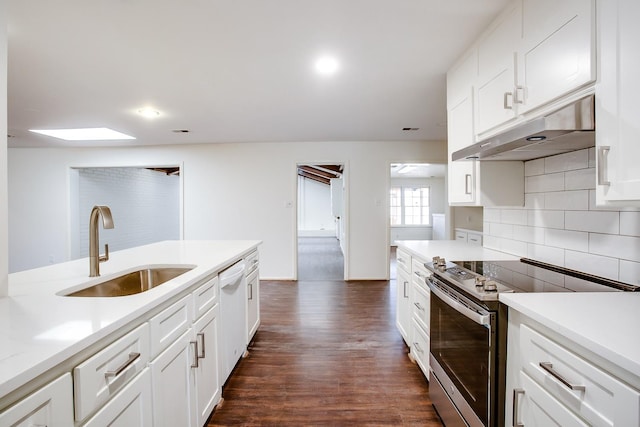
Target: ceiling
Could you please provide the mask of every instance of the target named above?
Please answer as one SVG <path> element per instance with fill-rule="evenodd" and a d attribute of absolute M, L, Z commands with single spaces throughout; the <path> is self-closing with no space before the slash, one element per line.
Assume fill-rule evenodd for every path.
<path fill-rule="evenodd" d="M 10 147 L 49 146 L 100 146 L 273 141 L 353 141 L 442 140 L 446 138 L 445 73 L 452 63 L 509 0 L 90 0 L 9 0 L 8 122 Z M 31 133 L 29 129 L 81 128 L 85 127 L 107 127 L 136 137 L 131 141 L 69 142 Z M 319 55 L 334 55 L 340 66 L 333 76 L 319 76 L 312 67 Z M 154 120 L 141 117 L 136 111 L 149 106 L 161 113 Z"/>

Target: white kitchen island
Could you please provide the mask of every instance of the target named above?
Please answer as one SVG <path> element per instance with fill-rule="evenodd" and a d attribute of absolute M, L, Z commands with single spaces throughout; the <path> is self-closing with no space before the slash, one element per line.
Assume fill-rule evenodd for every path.
<path fill-rule="evenodd" d="M 153 332 L 154 327 L 162 334 L 169 336 L 172 330 L 178 331 L 182 324 L 172 323 L 177 316 L 161 317 L 175 306 L 185 308 L 174 313 L 183 313 L 188 322 L 185 328 L 195 337 L 198 318 L 208 317 L 197 312 L 199 299 L 198 291 L 207 292 L 211 300 L 210 305 L 218 305 L 217 273 L 246 257 L 255 253 L 261 241 L 167 241 L 111 253 L 109 261 L 100 264 L 101 277 L 89 278 L 89 260 L 83 259 L 54 265 L 9 275 L 9 297 L 0 298 L 0 425 L 4 422 L 3 416 L 12 405 L 63 375 L 67 375 L 87 359 L 101 352 L 113 342 L 147 328 Z M 189 266 L 193 269 L 161 285 L 138 294 L 120 297 L 71 297 L 62 295 L 71 291 L 90 286 L 128 270 L 151 266 Z M 187 345 L 195 340 L 204 345 L 204 337 L 193 338 L 190 342 L 185 331 Z M 123 389 L 133 395 L 129 388 L 139 380 L 134 380 Z M 153 425 L 149 413 L 143 425 Z M 144 383 L 147 371 L 137 377 Z M 150 360 L 149 352 L 139 351 Z M 196 345 L 196 353 L 205 352 Z M 124 385 L 130 378 L 120 379 Z M 140 368 L 148 371 L 145 364 Z M 211 348 L 217 343 L 209 342 Z M 112 382 L 114 388 L 121 386 Z"/>

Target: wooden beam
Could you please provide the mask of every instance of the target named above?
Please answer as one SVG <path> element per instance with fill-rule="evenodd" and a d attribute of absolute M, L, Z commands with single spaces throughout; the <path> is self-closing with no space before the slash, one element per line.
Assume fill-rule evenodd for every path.
<path fill-rule="evenodd" d="M 298 175 L 315 181 L 326 185 L 330 185 L 330 180 L 327 178 L 312 174 L 304 171 L 300 169 L 298 169 Z"/>
<path fill-rule="evenodd" d="M 327 178 L 335 178 L 339 177 L 339 174 L 329 172 L 310 166 L 302 165 L 304 166 L 299 166 L 299 169 L 311 174 L 312 174 Z"/>

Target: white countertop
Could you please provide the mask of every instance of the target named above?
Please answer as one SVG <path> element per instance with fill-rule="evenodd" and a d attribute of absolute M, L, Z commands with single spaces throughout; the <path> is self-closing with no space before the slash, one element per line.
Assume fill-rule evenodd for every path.
<path fill-rule="evenodd" d="M 549 293 L 526 293 L 500 294 L 500 301 L 610 362 L 636 376 L 636 384 L 640 377 L 640 342 L 638 330 L 640 323 L 640 293 L 614 292 L 575 293 L 571 292 L 551 292 Z"/>
<path fill-rule="evenodd" d="M 518 260 L 520 257 L 474 245 L 465 242 L 453 240 L 422 240 L 418 241 L 397 241 L 398 247 L 406 250 L 415 256 L 422 258 L 426 261 L 431 261 L 432 257 L 437 256 L 444 257 L 447 261 L 465 260 L 463 261 L 480 260 Z"/>
<path fill-rule="evenodd" d="M 87 258 L 17 273 L 9 274 L 9 296 L 0 299 L 0 398 L 40 375 L 134 320 L 167 300 L 254 250 L 261 241 L 167 241 L 111 253 L 109 261 L 100 264 L 101 278 L 88 278 L 89 262 Z M 138 266 L 178 264 L 196 266 L 192 270 L 157 287 L 136 295 L 109 298 L 67 297 L 56 295 L 70 288 L 83 288 Z"/>

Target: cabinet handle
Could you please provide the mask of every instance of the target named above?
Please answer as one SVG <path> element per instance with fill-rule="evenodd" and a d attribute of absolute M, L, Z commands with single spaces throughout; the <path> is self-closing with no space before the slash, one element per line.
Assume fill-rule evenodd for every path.
<path fill-rule="evenodd" d="M 471 174 L 465 174 L 465 194 L 469 195 L 473 194 L 471 192 Z"/>
<path fill-rule="evenodd" d="M 121 374 L 124 370 L 132 364 L 139 358 L 140 358 L 141 354 L 136 352 L 131 352 L 133 353 L 130 353 L 127 361 L 126 361 L 120 366 L 113 371 L 106 371 L 105 374 L 104 374 L 106 378 L 112 377 L 116 377 Z"/>
<path fill-rule="evenodd" d="M 507 110 L 512 110 L 513 108 L 513 101 L 510 106 L 509 101 L 509 97 L 513 98 L 513 92 L 505 92 L 504 95 L 504 109 Z"/>
<path fill-rule="evenodd" d="M 426 310 L 421 306 L 422 305 L 418 302 L 415 302 L 414 304 L 419 310 L 424 311 Z"/>
<path fill-rule="evenodd" d="M 408 298 L 407 288 L 408 282 L 409 281 L 404 281 L 404 285 L 402 286 L 404 286 L 403 293 L 404 298 Z"/>
<path fill-rule="evenodd" d="M 417 351 L 420 353 L 424 354 L 423 348 L 422 350 L 419 344 L 420 343 L 414 342 L 413 344 Z"/>
<path fill-rule="evenodd" d="M 195 341 L 190 341 L 190 344 L 194 345 L 194 362 L 191 366 L 191 368 L 197 368 L 199 367 L 199 363 L 198 352 L 199 354 L 198 348 L 198 344 L 197 340 Z"/>
<path fill-rule="evenodd" d="M 524 92 L 524 87 L 519 85 L 515 87 L 514 102 L 514 103 L 519 104 L 524 104 L 525 93 Z"/>
<path fill-rule="evenodd" d="M 200 332 L 202 333 L 197 333 L 197 337 L 201 338 L 201 355 L 197 355 L 197 358 L 205 358 L 205 336 L 204 332 Z M 198 348 L 196 345 L 196 352 Z"/>
<path fill-rule="evenodd" d="M 249 290 L 249 295 L 248 300 L 252 300 L 253 298 L 253 288 L 252 283 L 250 283 L 248 284 Z"/>
<path fill-rule="evenodd" d="M 610 146 L 602 146 L 598 148 L 598 170 L 597 185 L 610 186 L 611 182 L 607 179 L 608 171 L 607 164 L 608 166 L 608 155 L 610 151 Z"/>
<path fill-rule="evenodd" d="M 514 389 L 513 394 L 513 400 L 512 417 L 513 415 L 512 423 L 513 427 L 524 427 L 524 424 L 518 421 L 520 417 L 519 416 L 519 406 L 518 404 L 519 396 L 525 394 L 525 391 L 522 389 Z"/>
<path fill-rule="evenodd" d="M 414 274 L 420 278 L 424 277 L 423 276 L 420 271 L 415 271 Z"/>
<path fill-rule="evenodd" d="M 559 381 L 567 387 L 572 390 L 581 391 L 585 391 L 587 387 L 580 385 L 576 385 L 572 384 L 565 378 L 553 369 L 553 364 L 550 362 L 540 362 L 539 365 L 541 367 Z"/>

